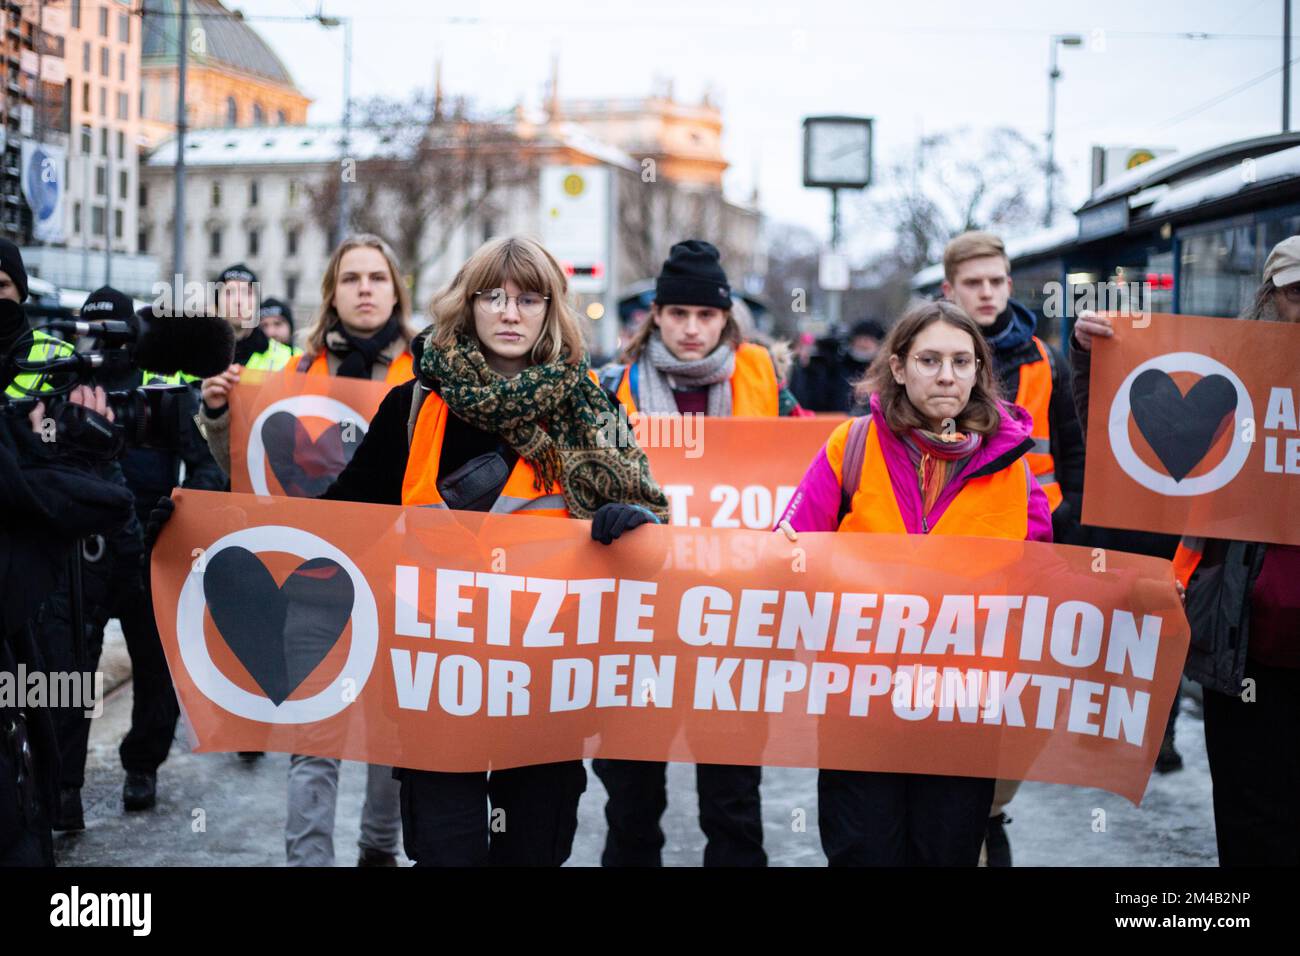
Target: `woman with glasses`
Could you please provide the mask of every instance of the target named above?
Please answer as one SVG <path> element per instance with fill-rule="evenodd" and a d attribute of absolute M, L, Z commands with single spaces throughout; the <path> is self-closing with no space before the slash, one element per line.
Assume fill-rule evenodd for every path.
<path fill-rule="evenodd" d="M 410 301 L 395 255 L 383 238 L 361 233 L 346 239 L 331 254 L 321 283 L 321 306 L 305 334 L 305 354 L 289 362 L 282 374 L 304 373 L 369 379 L 395 385 L 412 380 Z M 285 829 L 286 860 L 289 866 L 333 866 L 335 821 L 340 763 L 339 759 L 294 753 L 288 771 L 288 810 Z M 370 764 L 361 821 L 359 866 L 395 866 L 401 825 L 397 786 L 390 767 Z M 205 436 L 216 460 L 228 475 L 230 468 L 228 394 L 240 378 L 240 366 L 233 366 L 225 372 L 203 382 Z M 311 655 L 311 633 L 320 615 L 328 616 L 329 609 L 299 603 L 287 625 L 288 647 Z M 286 462 L 285 492 L 297 496 L 314 496 L 325 484 L 291 461 Z M 297 583 L 290 580 L 285 589 L 292 600 Z M 258 752 L 240 754 L 248 762 L 262 756 Z M 292 433 L 279 445 L 295 448 Z M 289 417 L 287 427 L 294 428 L 297 422 Z"/>
<path fill-rule="evenodd" d="M 652 478 L 645 454 L 633 441 L 615 446 L 604 440 L 611 405 L 588 367 L 580 325 L 568 299 L 567 279 L 555 258 L 532 239 L 502 238 L 483 244 L 432 301 L 433 325 L 414 342 L 416 381 L 394 388 L 382 403 L 353 459 L 324 498 L 592 520 L 592 538 L 607 544 L 632 527 L 667 521 L 667 500 Z M 418 865 L 560 865 L 568 858 L 576 828 L 578 802 L 587 782 L 581 759 L 483 772 L 400 771 L 404 849 Z"/>
<path fill-rule="evenodd" d="M 1024 457 L 1033 447 L 1031 415 L 1023 408 L 1000 400 L 988 345 L 975 322 L 951 302 L 930 302 L 912 308 L 895 323 L 857 391 L 860 401 L 869 401 L 870 415 L 839 425 L 808 469 L 779 524 L 791 537 L 802 531 L 981 536 L 1051 542 L 1052 528 L 1049 502 Z M 829 770 L 819 772 L 819 824 L 823 848 L 831 865 L 977 865 L 994 790 L 994 779 L 939 775 Z M 844 461 L 861 461 L 861 466 L 846 474 Z"/>

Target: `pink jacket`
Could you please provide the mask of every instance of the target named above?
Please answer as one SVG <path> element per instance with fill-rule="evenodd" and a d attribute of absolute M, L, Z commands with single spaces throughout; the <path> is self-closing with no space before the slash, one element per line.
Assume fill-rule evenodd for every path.
<path fill-rule="evenodd" d="M 1003 418 L 997 434 L 985 439 L 958 476 L 949 482 L 926 517 L 928 526 L 933 528 L 970 475 L 992 463 L 1004 468 L 1019 462 L 1032 445 L 1031 432 L 1032 419 L 1028 411 L 1018 405 L 1003 403 Z M 841 484 L 823 446 L 803 477 L 782 517 L 796 531 L 837 531 L 842 492 Z M 905 445 L 885 423 L 877 397 L 871 397 L 871 409 L 902 518 L 909 533 L 922 533 L 922 500 L 916 472 Z M 1041 486 L 1031 477 L 1027 540 L 1052 542 L 1051 506 Z"/>

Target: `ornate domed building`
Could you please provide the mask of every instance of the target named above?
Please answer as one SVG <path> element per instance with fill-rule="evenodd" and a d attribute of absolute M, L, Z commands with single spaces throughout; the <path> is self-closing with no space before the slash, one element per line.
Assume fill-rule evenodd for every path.
<path fill-rule="evenodd" d="M 186 89 L 190 128 L 304 125 L 310 100 L 298 90 L 291 76 L 275 52 L 239 14 L 229 10 L 216 0 L 190 0 Z M 178 67 L 179 3 L 175 0 L 144 0 L 141 69 L 141 113 L 144 136 L 151 147 L 170 136 L 175 131 Z"/>

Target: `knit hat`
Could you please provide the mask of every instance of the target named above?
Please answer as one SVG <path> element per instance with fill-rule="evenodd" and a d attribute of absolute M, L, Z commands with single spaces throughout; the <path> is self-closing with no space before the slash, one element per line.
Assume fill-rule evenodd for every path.
<path fill-rule="evenodd" d="M 240 282 L 257 283 L 257 275 L 244 263 L 239 263 L 228 267 L 220 273 L 217 279 L 219 283 Z"/>
<path fill-rule="evenodd" d="M 7 274 L 14 284 L 19 294 L 19 302 L 24 302 L 28 294 L 28 279 L 27 274 L 20 251 L 14 243 L 6 239 L 0 238 L 0 270 Z"/>
<path fill-rule="evenodd" d="M 135 322 L 135 312 L 132 300 L 123 293 L 109 286 L 104 286 L 90 294 L 81 307 L 80 318 L 86 321 L 95 321 L 114 320 Z"/>
<path fill-rule="evenodd" d="M 288 304 L 275 298 L 267 298 L 262 302 L 259 312 L 259 319 L 264 319 L 268 317 L 277 317 L 282 319 L 288 324 L 291 334 L 294 329 L 293 314 Z"/>
<path fill-rule="evenodd" d="M 655 301 L 659 306 L 674 305 L 706 306 L 726 310 L 732 308 L 731 292 L 727 277 L 720 264 L 720 255 L 716 247 L 707 241 L 691 239 L 680 242 L 673 246 L 656 282 Z"/>

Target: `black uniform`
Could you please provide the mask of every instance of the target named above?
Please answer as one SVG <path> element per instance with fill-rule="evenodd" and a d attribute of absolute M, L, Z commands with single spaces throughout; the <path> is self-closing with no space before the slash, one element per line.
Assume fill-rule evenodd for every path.
<path fill-rule="evenodd" d="M 136 578 L 122 589 L 112 607 L 112 615 L 119 619 L 132 664 L 133 694 L 131 726 L 118 751 L 124 770 L 153 773 L 168 755 L 180 712 L 154 616 L 147 555 L 136 566 Z M 147 524 L 149 513 L 160 497 L 168 495 L 180 480 L 180 465 L 186 466 L 183 487 L 201 490 L 227 490 L 226 479 L 192 420 L 200 401 L 193 386 L 186 395 L 186 420 L 177 451 L 147 448 L 128 448 L 121 457 L 122 470 L 134 500 L 134 509 L 140 526 Z M 133 382 L 124 383 L 124 388 L 146 384 L 138 371 Z"/>

